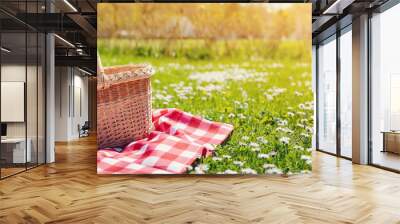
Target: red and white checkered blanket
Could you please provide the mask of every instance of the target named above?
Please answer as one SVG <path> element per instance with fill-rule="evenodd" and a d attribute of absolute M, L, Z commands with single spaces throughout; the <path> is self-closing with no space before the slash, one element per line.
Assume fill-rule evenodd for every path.
<path fill-rule="evenodd" d="M 180 174 L 185 172 L 188 166 L 192 164 L 196 158 L 210 155 L 214 149 L 214 145 L 221 144 L 229 135 L 233 129 L 233 125 L 209 121 L 176 109 L 162 109 L 153 111 L 153 118 L 154 129 L 147 138 L 130 143 L 121 153 L 111 149 L 104 149 L 98 150 L 97 157 L 97 170 L 98 174 Z"/>

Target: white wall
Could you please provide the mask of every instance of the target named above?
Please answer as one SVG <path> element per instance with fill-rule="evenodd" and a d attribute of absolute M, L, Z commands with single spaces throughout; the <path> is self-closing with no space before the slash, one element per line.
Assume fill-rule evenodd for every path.
<path fill-rule="evenodd" d="M 75 68 L 67 67 L 56 67 L 56 76 L 55 107 L 55 141 L 67 141 L 79 138 L 78 128 L 78 124 L 83 125 L 88 119 L 88 78 L 81 72 Z M 80 113 L 78 104 L 81 105 L 81 113 Z"/>
<path fill-rule="evenodd" d="M 68 125 L 69 117 L 69 86 L 70 82 L 69 67 L 56 67 L 55 70 L 55 141 L 66 141 L 70 138 L 68 137 L 69 129 L 69 123 Z"/>

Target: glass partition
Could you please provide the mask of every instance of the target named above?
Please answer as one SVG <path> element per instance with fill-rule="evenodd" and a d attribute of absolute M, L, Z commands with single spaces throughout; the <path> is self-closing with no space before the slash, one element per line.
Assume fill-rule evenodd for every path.
<path fill-rule="evenodd" d="M 371 162 L 376 165 L 399 171 L 400 169 L 400 103 L 399 99 L 400 91 L 400 65 L 398 55 L 400 51 L 400 47 L 399 42 L 400 38 L 400 34 L 396 28 L 400 19 L 400 5 L 397 5 L 382 13 L 374 15 L 371 19 L 372 39 L 371 57 L 372 61 L 371 86 L 371 116 L 371 138 L 372 142 L 371 157 Z"/>
<path fill-rule="evenodd" d="M 0 66 L 0 90 L 1 95 L 0 99 L 1 103 L 0 107 L 1 133 L 0 156 L 0 178 L 4 178 L 11 175 L 21 172 L 45 162 L 45 60 L 46 55 L 45 48 L 46 41 L 44 34 L 13 17 L 13 15 L 0 11 L 0 45 L 1 49 Z M 2 2 L 1 1 L 0 7 L 7 9 L 15 9 L 20 17 L 23 12 L 33 13 L 37 13 L 43 10 L 43 1 L 30 1 L 27 6 L 27 1 Z"/>
<path fill-rule="evenodd" d="M 27 69 L 26 101 L 27 125 L 27 150 L 30 151 L 30 159 L 27 164 L 28 168 L 33 167 L 37 165 L 38 151 L 38 141 L 37 137 L 38 127 L 38 93 L 37 95 L 38 90 L 37 86 L 38 82 L 38 47 L 37 49 L 38 41 L 38 36 L 36 32 L 27 32 L 27 50 L 28 54 Z"/>
<path fill-rule="evenodd" d="M 37 103 L 38 101 L 37 110 L 37 127 L 38 131 L 37 136 L 37 161 L 39 165 L 45 163 L 46 159 L 46 154 L 45 147 L 46 149 L 45 140 L 45 123 L 46 125 L 45 116 L 45 103 L 46 95 L 45 72 L 46 58 L 45 45 L 46 43 L 45 34 L 41 33 L 38 33 L 38 58 L 37 73 L 38 71 L 37 78 Z"/>
<path fill-rule="evenodd" d="M 342 31 L 340 38 L 340 103 L 340 155 L 349 158 L 353 157 L 352 156 L 352 38 L 351 25 Z"/>
<path fill-rule="evenodd" d="M 318 127 L 318 149 L 324 151 L 331 153 L 336 153 L 336 40 L 336 36 L 333 36 L 326 41 L 320 44 L 318 48 L 318 120 L 319 118 Z"/>
<path fill-rule="evenodd" d="M 26 32 L 12 32 L 6 33 L 2 32 L 1 37 L 2 54 L 1 61 L 1 118 L 2 134 L 1 141 L 2 177 L 8 176 L 22 171 L 26 169 L 26 162 L 31 162 L 31 151 L 26 149 L 27 145 L 26 138 L 27 129 L 26 122 L 26 81 L 27 69 L 26 62 L 27 58 L 26 43 Z"/>

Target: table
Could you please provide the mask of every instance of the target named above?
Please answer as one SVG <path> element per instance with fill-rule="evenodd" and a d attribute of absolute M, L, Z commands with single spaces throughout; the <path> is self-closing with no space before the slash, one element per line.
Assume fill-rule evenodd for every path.
<path fill-rule="evenodd" d="M 7 163 L 12 163 L 17 164 L 22 163 L 31 162 L 31 145 L 32 143 L 30 138 L 24 139 L 26 138 L 4 138 L 6 139 L 1 139 L 1 156 L 6 162 Z M 25 152 L 25 145 L 27 141 L 27 147 Z"/>

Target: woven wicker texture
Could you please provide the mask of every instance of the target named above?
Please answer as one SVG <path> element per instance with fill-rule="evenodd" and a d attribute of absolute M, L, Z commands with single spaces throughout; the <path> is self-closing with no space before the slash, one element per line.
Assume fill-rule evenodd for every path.
<path fill-rule="evenodd" d="M 148 65 L 130 65 L 126 66 L 119 66 L 103 68 L 100 67 L 98 80 L 97 93 L 97 114 L 98 118 L 97 131 L 97 142 L 99 148 L 118 147 L 123 147 L 133 141 L 140 139 L 145 138 L 151 130 L 152 123 L 151 120 L 151 86 L 150 77 L 153 73 L 153 69 Z"/>

